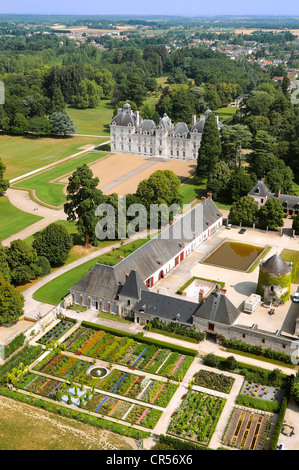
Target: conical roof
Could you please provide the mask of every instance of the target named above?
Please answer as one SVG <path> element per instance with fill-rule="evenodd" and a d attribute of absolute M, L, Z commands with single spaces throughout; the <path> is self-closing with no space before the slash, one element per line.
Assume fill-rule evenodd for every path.
<path fill-rule="evenodd" d="M 292 269 L 292 263 L 289 263 L 284 260 L 283 259 L 280 255 L 276 254 L 273 255 L 273 256 L 269 258 L 265 261 L 261 262 L 260 267 L 262 271 L 270 274 L 274 276 L 278 276 L 287 274 L 291 273 Z"/>

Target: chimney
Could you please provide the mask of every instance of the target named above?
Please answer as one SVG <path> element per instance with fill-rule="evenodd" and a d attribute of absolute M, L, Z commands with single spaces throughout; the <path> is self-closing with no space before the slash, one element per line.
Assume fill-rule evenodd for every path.
<path fill-rule="evenodd" d="M 196 114 L 192 115 L 192 127 L 195 125 L 196 121 L 196 115 L 194 115 Z"/>
<path fill-rule="evenodd" d="M 139 111 L 136 111 L 136 120 L 137 128 L 139 126 L 140 122 L 140 118 Z"/>
<path fill-rule="evenodd" d="M 121 262 L 124 258 L 124 256 L 120 255 L 119 258 L 119 259 Z"/>
<path fill-rule="evenodd" d="M 126 279 L 128 279 L 129 275 L 129 273 L 126 273 L 125 277 L 126 275 Z"/>
<path fill-rule="evenodd" d="M 203 302 L 204 298 L 204 290 L 202 289 L 200 289 L 199 292 L 198 302 L 201 303 Z"/>
<path fill-rule="evenodd" d="M 201 200 L 202 204 L 206 204 L 206 197 L 201 197 Z"/>
<path fill-rule="evenodd" d="M 281 192 L 280 188 L 278 191 L 277 198 L 280 198 Z"/>
<path fill-rule="evenodd" d="M 207 195 L 208 198 L 212 199 L 212 193 L 210 192 L 208 192 Z"/>

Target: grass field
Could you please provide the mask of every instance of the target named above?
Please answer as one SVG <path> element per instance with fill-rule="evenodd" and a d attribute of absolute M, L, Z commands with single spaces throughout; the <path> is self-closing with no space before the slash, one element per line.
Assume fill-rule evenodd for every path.
<path fill-rule="evenodd" d="M 147 242 L 147 239 L 140 239 L 109 252 L 94 259 L 90 260 L 50 281 L 50 282 L 43 286 L 34 293 L 33 298 L 38 301 L 51 304 L 56 306 L 69 292 L 69 288 L 83 278 L 96 263 L 114 265 L 118 263 L 121 255 L 125 257 Z"/>
<path fill-rule="evenodd" d="M 6 172 L 5 177 L 11 179 L 58 161 L 73 154 L 80 152 L 82 147 L 89 144 L 94 145 L 101 144 L 107 140 L 104 138 L 95 138 L 74 136 L 67 138 L 44 138 L 0 135 L 1 157 L 6 166 Z"/>
<path fill-rule="evenodd" d="M 14 187 L 26 189 L 35 191 L 36 197 L 38 199 L 49 205 L 57 207 L 65 203 L 66 197 L 63 192 L 64 184 L 52 181 L 61 178 L 69 173 L 71 173 L 79 166 L 93 162 L 105 156 L 105 154 L 94 152 L 89 152 L 81 156 L 67 161 L 50 169 L 22 181 L 15 184 Z"/>
<path fill-rule="evenodd" d="M 281 256 L 285 261 L 294 263 L 293 264 L 292 275 L 292 283 L 297 284 L 299 284 L 299 252 L 293 250 L 285 249 L 281 252 Z"/>
<path fill-rule="evenodd" d="M 236 107 L 232 107 L 226 106 L 228 107 L 219 108 L 214 111 L 215 114 L 218 115 L 221 122 L 224 122 L 232 119 L 232 118 L 237 111 L 239 109 Z"/>
<path fill-rule="evenodd" d="M 101 136 L 105 136 L 110 137 L 110 130 L 109 125 L 113 116 L 113 108 L 110 104 L 110 100 L 102 100 L 99 105 L 94 108 L 91 108 L 83 110 L 69 107 L 68 112 L 76 125 L 78 134 L 83 134 Z"/>
<path fill-rule="evenodd" d="M 190 179 L 180 186 L 180 192 L 183 197 L 183 204 L 189 204 L 195 199 L 200 197 L 206 186 L 206 181 L 199 184 L 194 183 L 194 181 L 191 177 Z"/>
<path fill-rule="evenodd" d="M 118 435 L 106 430 L 68 418 L 60 416 L 24 403 L 1 396 L 0 399 L 1 415 L 0 420 L 0 450 L 105 450 L 109 449 L 120 450 L 131 450 L 137 448 L 133 439 Z"/>
<path fill-rule="evenodd" d="M 0 239 L 3 240 L 33 224 L 34 223 L 40 221 L 41 217 L 31 214 L 22 211 L 18 209 L 11 204 L 6 196 L 0 196 L 0 212 L 1 216 L 0 233 Z"/>

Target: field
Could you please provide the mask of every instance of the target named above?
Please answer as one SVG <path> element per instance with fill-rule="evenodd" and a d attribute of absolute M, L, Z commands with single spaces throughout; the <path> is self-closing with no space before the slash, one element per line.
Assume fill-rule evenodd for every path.
<path fill-rule="evenodd" d="M 1 396 L 0 399 L 1 415 L 0 420 L 0 450 L 75 450 L 129 450 L 136 449 L 136 444 L 134 440 L 130 438 L 120 436 L 111 432 L 67 418 L 61 417 L 35 407 Z"/>
<path fill-rule="evenodd" d="M 297 284 L 299 284 L 299 252 L 297 251 L 285 249 L 281 252 L 281 256 L 285 261 L 294 263 L 293 264 L 292 269 L 292 283 Z"/>
<path fill-rule="evenodd" d="M 94 135 L 99 136 L 105 136 L 110 137 L 110 130 L 109 125 L 113 116 L 113 108 L 110 104 L 110 100 L 101 100 L 100 104 L 94 108 L 86 109 L 84 110 L 68 107 L 68 112 L 76 125 L 78 134 Z"/>
<path fill-rule="evenodd" d="M 218 115 L 221 122 L 224 122 L 232 119 L 232 118 L 239 108 L 238 107 L 234 107 L 226 106 L 228 107 L 219 108 L 214 111 L 216 115 Z"/>
<path fill-rule="evenodd" d="M 104 142 L 108 139 L 102 138 L 95 138 L 74 136 L 66 138 L 53 138 L 47 137 L 41 138 L 29 136 L 24 137 L 18 136 L 0 135 L 1 157 L 6 166 L 6 178 L 12 179 L 37 169 L 45 166 L 82 151 L 82 147 L 89 145 L 96 145 Z"/>
<path fill-rule="evenodd" d="M 93 152 L 89 152 L 85 154 L 57 165 L 49 169 L 15 184 L 13 187 L 27 189 L 33 191 L 36 198 L 44 203 L 53 206 L 58 207 L 66 202 L 66 196 L 64 192 L 64 189 L 67 183 L 59 183 L 58 179 L 65 175 L 70 174 L 79 166 L 93 162 L 105 156 L 104 154 Z"/>
<path fill-rule="evenodd" d="M 0 196 L 0 212 L 1 216 L 0 237 L 1 240 L 4 240 L 12 235 L 17 232 L 20 231 L 38 221 L 42 218 L 41 217 L 22 211 L 18 209 L 11 204 L 6 196 Z"/>

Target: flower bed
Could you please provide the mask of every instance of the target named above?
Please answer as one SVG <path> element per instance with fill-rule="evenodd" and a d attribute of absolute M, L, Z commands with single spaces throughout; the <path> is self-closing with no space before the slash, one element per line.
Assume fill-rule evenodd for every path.
<path fill-rule="evenodd" d="M 207 445 L 210 441 L 223 408 L 226 400 L 222 398 L 213 396 L 206 394 L 189 390 L 183 400 L 181 405 L 177 411 L 173 413 L 171 423 L 168 429 L 167 433 L 180 437 L 184 439 L 189 439 Z"/>
<path fill-rule="evenodd" d="M 153 429 L 161 416 L 162 411 L 141 405 L 132 403 L 124 400 L 120 400 L 110 396 L 105 396 L 104 394 L 94 393 L 92 397 L 84 407 L 84 409 L 108 416 L 135 424 L 136 424 Z"/>
<path fill-rule="evenodd" d="M 25 378 L 23 382 L 19 384 L 19 388 L 44 396 L 50 396 L 61 383 L 60 381 L 45 377 L 35 374 L 29 373 Z"/>
<path fill-rule="evenodd" d="M 226 393 L 230 393 L 232 387 L 235 380 L 233 377 L 227 376 L 223 374 L 219 374 L 211 371 L 201 369 L 198 373 L 195 374 L 194 379 L 194 384 L 211 389 Z"/>
<path fill-rule="evenodd" d="M 109 391 L 123 396 L 140 400 L 147 403 L 154 403 L 159 406 L 166 407 L 177 388 L 176 384 L 171 384 L 164 382 L 153 380 L 145 376 L 140 376 L 133 374 L 120 371 L 115 369 L 109 374 L 107 378 L 103 379 L 97 386 L 100 390 Z"/>
<path fill-rule="evenodd" d="M 159 347 L 153 344 L 148 345 L 126 336 L 119 336 L 100 330 L 94 330 L 81 326 L 65 341 L 66 348 L 72 352 L 83 354 L 109 362 L 131 367 L 135 367 L 146 372 L 159 374 L 177 380 L 182 379 L 193 361 L 193 356 L 182 355 L 178 352 L 173 352 L 166 348 Z"/>

